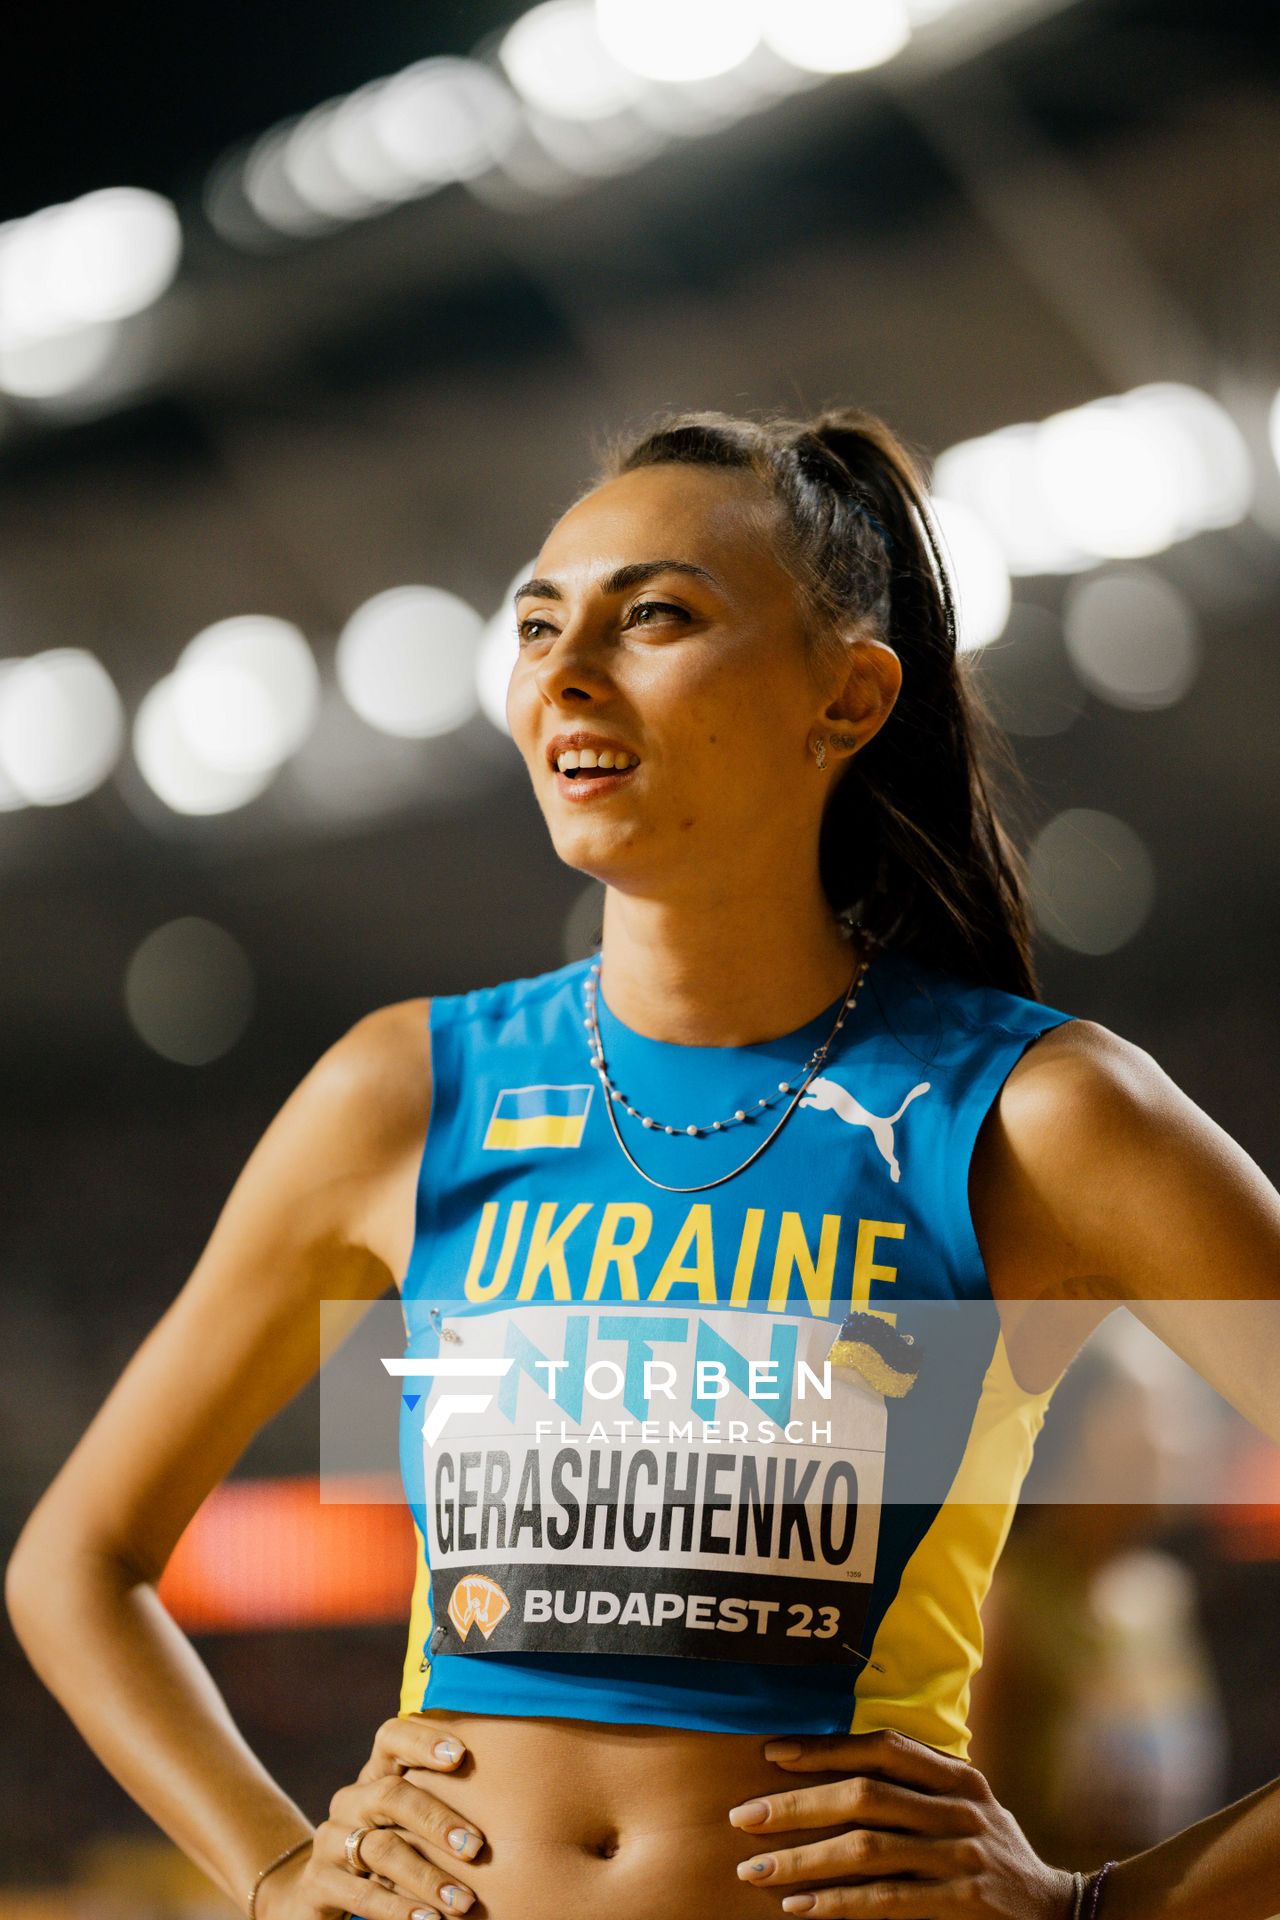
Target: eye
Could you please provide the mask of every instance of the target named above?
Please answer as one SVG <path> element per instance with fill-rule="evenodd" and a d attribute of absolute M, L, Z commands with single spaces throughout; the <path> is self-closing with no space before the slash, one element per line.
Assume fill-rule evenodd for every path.
<path fill-rule="evenodd" d="M 632 608 L 631 619 L 638 624 L 647 625 L 652 623 L 639 620 L 638 616 L 649 610 L 672 614 L 685 621 L 690 617 L 685 610 L 675 605 L 654 600 L 646 600 L 638 603 Z M 518 641 L 522 644 L 536 640 L 539 636 L 529 630 L 544 627 L 553 632 L 548 622 L 542 616 L 528 616 L 517 623 L 516 632 Z"/>
<path fill-rule="evenodd" d="M 633 619 L 637 618 L 641 613 L 648 609 L 674 614 L 680 618 L 687 620 L 688 616 L 682 608 L 673 605 L 652 600 L 647 600 L 638 603 L 632 610 Z"/>

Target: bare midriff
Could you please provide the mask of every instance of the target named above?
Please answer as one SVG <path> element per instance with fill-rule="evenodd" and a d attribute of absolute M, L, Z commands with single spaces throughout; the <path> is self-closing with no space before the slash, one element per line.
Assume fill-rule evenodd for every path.
<path fill-rule="evenodd" d="M 449 1775 L 413 1769 L 408 1780 L 433 1793 L 483 1832 L 487 1843 L 477 1860 L 452 1869 L 478 1895 L 468 1920 L 750 1920 L 779 1919 L 782 1894 L 832 1883 L 819 1879 L 769 1888 L 737 1878 L 737 1863 L 777 1847 L 830 1837 L 830 1830 L 799 1830 L 769 1839 L 729 1824 L 728 1810 L 755 1796 L 846 1777 L 849 1770 L 797 1774 L 762 1757 L 768 1735 L 743 1735 L 663 1727 L 427 1712 L 420 1718 L 465 1742 L 468 1757 Z"/>

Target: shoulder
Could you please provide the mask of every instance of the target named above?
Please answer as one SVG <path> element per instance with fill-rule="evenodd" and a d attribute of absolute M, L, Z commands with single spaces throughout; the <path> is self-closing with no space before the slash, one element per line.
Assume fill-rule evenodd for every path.
<path fill-rule="evenodd" d="M 382 1140 L 422 1132 L 430 1106 L 434 1074 L 458 1056 L 448 1048 L 433 1062 L 433 1043 L 447 1035 L 476 1033 L 487 1044 L 502 1036 L 494 1030 L 515 1019 L 527 1020 L 543 1008 L 553 1014 L 581 974 L 581 963 L 573 963 L 544 974 L 515 978 L 454 994 L 412 998 L 380 1006 L 356 1021 L 324 1054 L 311 1074 L 319 1100 L 347 1123 L 360 1126 L 368 1140 Z"/>
<path fill-rule="evenodd" d="M 992 1120 L 1012 1167 L 1060 1211 L 1077 1214 L 1102 1179 L 1112 1191 L 1139 1154 L 1186 1135 L 1188 1116 L 1198 1112 L 1148 1051 L 1103 1025 L 1086 1019 L 1073 1019 L 1044 1031 L 1014 1064 L 1001 1089 Z"/>
<path fill-rule="evenodd" d="M 1147 1050 L 1096 1022 L 1072 1020 L 1047 1031 L 1017 1060 L 996 1102 L 981 1180 L 992 1230 L 1038 1246 L 1045 1292 L 1119 1300 L 1157 1299 L 1181 1288 L 1194 1268 L 1200 1286 L 1218 1291 L 1270 1267 L 1273 1278 L 1280 1239 L 1280 1196 L 1245 1150 L 1184 1091 Z M 1201 1270 L 1211 1246 L 1220 1256 L 1211 1273 Z"/>
<path fill-rule="evenodd" d="M 1107 1192 L 1113 1194 L 1115 1168 L 1124 1165 L 1142 1114 L 1154 1101 L 1160 1070 L 1149 1054 L 1109 1029 L 1086 1019 L 1070 1019 L 1041 1032 L 1013 1063 L 984 1119 L 970 1173 L 970 1204 L 993 1291 L 1000 1297 L 1110 1298 L 1113 1291 L 1103 1277 L 1108 1257 L 1093 1246 L 1106 1232 L 1093 1216 Z"/>
<path fill-rule="evenodd" d="M 375 1159 L 404 1146 L 424 1130 L 431 1099 L 430 997 L 417 997 L 377 1007 L 356 1020 L 320 1057 L 295 1095 L 309 1110 L 313 1126 L 332 1129 Z"/>
<path fill-rule="evenodd" d="M 999 1103 L 1001 1120 L 1032 1148 L 1039 1136 L 1054 1137 L 1061 1143 L 1064 1134 L 1084 1133 L 1092 1140 L 1156 1120 L 1170 1111 L 1170 1096 L 1177 1097 L 1176 1085 L 1148 1051 L 1105 1026 L 1083 1018 L 1073 1018 L 1046 1029 L 1016 1061 L 1003 1086 Z"/>

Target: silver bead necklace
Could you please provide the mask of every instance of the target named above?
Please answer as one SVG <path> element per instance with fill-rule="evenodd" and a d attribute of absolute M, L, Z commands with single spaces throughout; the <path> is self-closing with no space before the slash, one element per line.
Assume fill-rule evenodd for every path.
<path fill-rule="evenodd" d="M 609 1075 L 598 1023 L 597 1003 L 600 960 L 592 965 L 585 981 L 586 1017 L 583 1023 L 591 1036 L 591 1063 L 601 1081 L 610 1125 L 617 1143 L 634 1170 L 651 1185 L 672 1193 L 691 1193 L 715 1188 L 745 1170 L 762 1154 L 794 1112 L 813 1078 L 819 1073 L 838 1034 L 853 1011 L 870 965 L 873 940 L 865 933 L 861 936 L 869 951 L 859 962 L 828 1036 L 811 1054 L 801 1069 L 799 1083 L 789 1080 L 778 1083 L 775 1091 L 758 1099 L 752 1108 L 738 1108 L 730 1117 L 703 1125 L 676 1126 L 660 1122 L 629 1104 Z M 771 1130 L 744 1161 L 716 1179 L 687 1186 L 666 1184 L 650 1175 L 637 1162 L 622 1137 L 614 1107 L 619 1105 L 645 1128 L 674 1136 L 705 1137 L 747 1123 L 789 1096 L 789 1103 Z"/>

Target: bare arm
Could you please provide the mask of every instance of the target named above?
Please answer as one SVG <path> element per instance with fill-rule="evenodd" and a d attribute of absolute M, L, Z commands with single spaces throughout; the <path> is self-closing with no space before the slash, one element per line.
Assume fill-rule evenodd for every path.
<path fill-rule="evenodd" d="M 1016 1246 L 1028 1283 L 1023 1296 L 1126 1305 L 1262 1431 L 1280 1441 L 1280 1195 L 1245 1151 L 1191 1101 L 1147 1053 L 1092 1023 L 1076 1022 L 1044 1037 L 1025 1057 L 1026 1069 L 1010 1079 L 974 1212 L 985 1242 Z M 1280 1912 L 1280 1780 L 1119 1867 L 1107 1881 L 1105 1920 L 1267 1920 Z"/>
<path fill-rule="evenodd" d="M 353 1321 L 403 1273 L 412 1238 L 412 1171 L 421 1152 L 431 1094 L 425 1000 L 384 1008 L 358 1023 L 324 1055 L 276 1115 L 242 1171 L 190 1278 L 130 1363 L 26 1525 L 7 1569 L 6 1596 L 15 1630 L 35 1668 L 114 1776 L 189 1856 L 242 1907 L 258 1869 L 312 1826 L 250 1752 L 202 1661 L 157 1598 L 155 1585 L 182 1530 L 210 1490 L 224 1478 L 258 1430 L 307 1383 L 320 1364 L 320 1301 L 349 1297 Z"/>
<path fill-rule="evenodd" d="M 1024 1384 L 1055 1375 L 1085 1334 L 1119 1302 L 1130 1308 L 1265 1431 L 1280 1437 L 1274 1391 L 1280 1311 L 1280 1196 L 1241 1148 L 1188 1100 L 1147 1054 L 1089 1022 L 1058 1027 L 1024 1054 L 997 1102 L 972 1190 L 975 1226 Z M 799 1773 L 847 1768 L 850 1777 L 818 1788 L 792 1787 L 732 1810 L 729 1819 L 771 1839 L 800 1827 L 837 1828 L 833 1839 L 770 1851 L 738 1866 L 744 1878 L 760 1870 L 779 1892 L 817 1877 L 854 1881 L 798 1895 L 809 1917 L 920 1913 L 918 1879 L 928 1880 L 927 1907 L 936 1920 L 981 1914 L 1063 1920 L 1074 1898 L 1067 1874 L 1042 1861 L 979 1769 L 893 1732 L 797 1736 L 765 1745 L 765 1757 Z M 1102 1887 L 1101 1920 L 1280 1920 L 1280 1785 L 1278 1781 L 1115 1868 Z M 1034 1314 L 1038 1299 L 1065 1303 L 1065 1313 Z M 999 1711 L 1019 1712 L 1016 1698 Z"/>

